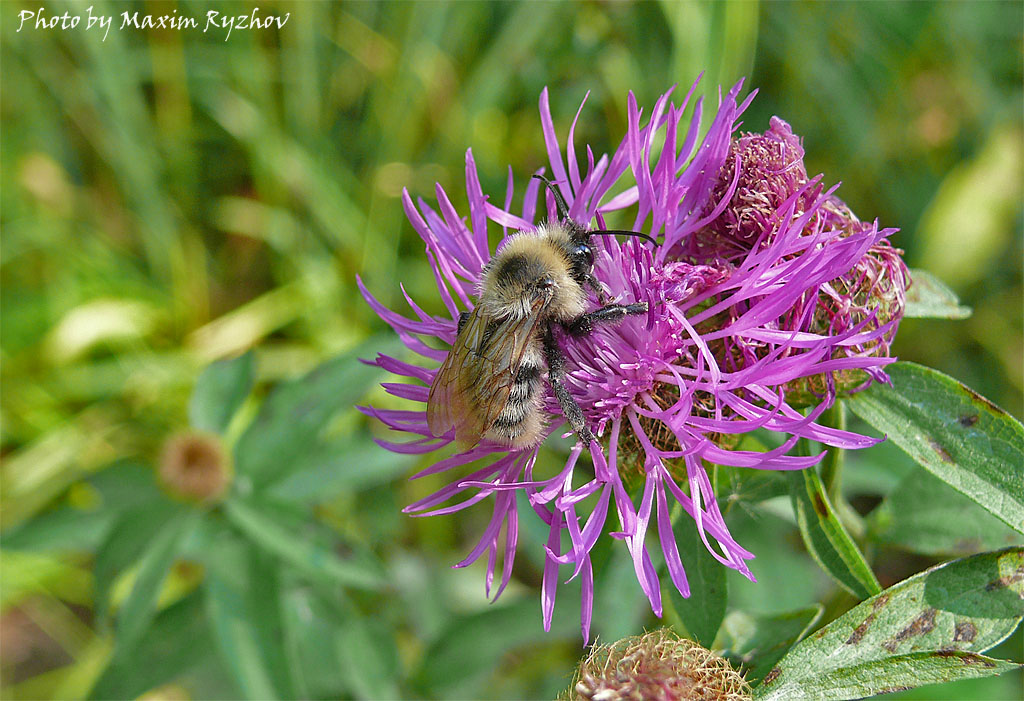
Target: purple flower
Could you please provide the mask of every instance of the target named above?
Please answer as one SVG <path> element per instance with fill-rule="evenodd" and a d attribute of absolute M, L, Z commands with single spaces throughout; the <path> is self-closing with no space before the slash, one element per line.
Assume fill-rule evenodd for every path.
<path fill-rule="evenodd" d="M 777 218 L 792 197 L 795 215 L 813 211 L 805 226 L 808 234 L 820 227 L 849 234 L 870 231 L 874 225 L 861 222 L 842 200 L 830 194 L 819 208 L 812 205 L 822 191 L 816 180 L 809 180 L 803 160 L 804 148 L 787 123 L 775 116 L 765 134 L 745 133 L 732 141 L 705 212 L 727 203 L 719 215 L 675 246 L 674 256 L 690 261 L 734 261 L 746 255 L 752 248 L 768 246 L 780 230 Z M 885 326 L 887 331 L 867 337 L 861 342 L 836 347 L 832 357 L 887 356 L 904 311 L 909 272 L 898 250 L 884 238 L 875 243 L 849 271 L 809 292 L 793 304 L 782 327 L 800 328 L 807 314 L 813 315 L 809 329 L 823 335 L 838 335 L 862 323 L 872 330 Z M 872 380 L 885 380 L 885 374 L 874 368 L 850 368 L 794 380 L 787 387 L 787 400 L 797 406 L 815 405 L 829 390 L 829 382 L 839 391 L 850 392 L 865 388 Z M 886 229 L 887 236 L 896 230 Z"/>
<path fill-rule="evenodd" d="M 736 145 L 737 120 L 753 96 L 738 104 L 739 83 L 723 98 L 704 139 L 697 138 L 704 105 L 698 100 L 688 127 L 681 121 L 693 89 L 678 107 L 662 95 L 646 121 L 630 93 L 627 134 L 613 154 L 577 160 L 572 121 L 564 153 L 553 126 L 546 90 L 540 95 L 541 120 L 553 178 L 569 206 L 570 217 L 585 226 L 605 228 L 605 216 L 629 209 L 628 227 L 662 239 L 656 250 L 634 238 L 623 243 L 596 237 L 595 274 L 613 302 L 648 302 L 649 312 L 597 330 L 582 339 L 559 338 L 567 363 L 566 384 L 598 438 L 588 446 L 594 468 L 579 463 L 584 446 L 577 444 L 557 475 L 535 474 L 537 447 L 517 451 L 487 442 L 441 460 L 414 477 L 447 472 L 454 476 L 446 487 L 404 509 L 419 516 L 453 513 L 493 496 L 493 516 L 479 543 L 457 567 L 488 554 L 486 590 L 490 594 L 500 552 L 503 568 L 496 598 L 508 583 L 517 549 L 517 491 L 549 528 L 542 592 L 543 625 L 550 627 L 559 568 L 567 564 L 583 582 L 582 629 L 588 640 L 593 590 L 590 556 L 614 503 L 618 526 L 611 536 L 626 543 L 639 583 L 657 616 L 662 614 L 658 576 L 648 549 L 648 532 L 655 529 L 669 576 L 683 597 L 690 593 L 672 530 L 671 500 L 695 520 L 702 541 L 718 561 L 754 580 L 746 561 L 754 556 L 731 538 L 703 463 L 772 470 L 803 469 L 821 458 L 786 455 L 800 437 L 842 448 L 865 448 L 875 440 L 815 423 L 836 397 L 831 382 L 806 416 L 786 402 L 786 386 L 803 379 L 857 368 L 878 377 L 890 358 L 837 351 L 878 344 L 895 325 L 870 311 L 858 321 L 834 328 L 816 324 L 814 299 L 836 279 L 848 274 L 887 234 L 875 225 L 833 227 L 834 188 L 823 192 L 818 179 L 800 180 L 783 167 L 745 154 L 752 147 Z M 416 403 L 415 410 L 360 409 L 414 440 L 379 444 L 402 453 L 429 453 L 452 442 L 453 436 L 432 437 L 424 412 L 430 384 L 446 354 L 421 340 L 428 336 L 452 344 L 460 308 L 471 309 L 481 270 L 490 257 L 488 221 L 501 226 L 504 234 L 532 230 L 545 218 L 535 210 L 540 182 L 529 179 L 520 213 L 512 213 L 514 185 L 511 169 L 501 207 L 482 193 L 471 151 L 466 154 L 467 221 L 460 217 L 439 185 L 436 209 L 403 193 L 405 213 L 423 240 L 449 319 L 429 316 L 405 295 L 416 318 L 407 318 L 383 307 L 359 282 L 366 301 L 394 328 L 408 348 L 429 360 L 426 368 L 381 355 L 372 363 L 417 383 L 384 383 L 387 392 Z M 738 211 L 734 195 L 748 195 L 771 174 L 773 194 L 755 220 Z M 783 435 L 782 446 L 765 452 L 735 449 L 744 434 L 763 428 Z M 770 156 L 784 164 L 800 147 L 782 121 L 772 121 L 779 145 Z M 729 247 L 692 247 L 694 240 L 731 228 L 738 233 Z M 555 418 L 548 433 L 559 429 L 560 405 L 549 395 L 545 408 Z M 614 186 L 628 170 L 634 184 L 623 189 Z M 482 459 L 486 466 L 465 475 L 465 466 Z M 555 213 L 553 198 L 547 194 L 547 217 Z"/>
<path fill-rule="evenodd" d="M 808 177 L 803 161 L 804 151 L 800 142 L 786 122 L 774 116 L 765 134 L 745 133 L 731 141 L 727 156 L 722 164 L 710 201 L 704 208 L 709 213 L 724 200 L 728 204 L 708 224 L 680 243 L 677 256 L 700 260 L 720 258 L 730 260 L 743 255 L 760 240 L 766 246 L 765 236 L 774 228 L 774 219 L 784 202 L 808 183 Z M 796 202 L 796 213 L 804 212 L 814 199 L 814 192 L 806 191 Z"/>

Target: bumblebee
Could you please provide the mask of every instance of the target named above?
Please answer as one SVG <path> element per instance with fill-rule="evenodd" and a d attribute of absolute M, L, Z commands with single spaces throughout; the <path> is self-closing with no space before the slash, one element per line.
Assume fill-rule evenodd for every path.
<path fill-rule="evenodd" d="M 567 421 L 584 446 L 595 440 L 579 406 L 564 385 L 565 361 L 553 331 L 559 325 L 572 338 L 585 337 L 598 325 L 617 322 L 628 316 L 647 313 L 648 303 L 610 304 L 593 273 L 594 251 L 589 239 L 595 235 L 624 234 L 654 240 L 637 232 L 610 230 L 588 230 L 570 219 L 565 200 L 549 180 L 537 175 L 553 193 L 561 220 L 511 237 L 483 268 L 476 308 L 460 314 L 455 342 L 430 388 L 427 406 L 428 427 L 435 436 L 442 436 L 454 429 L 456 439 L 464 448 L 475 446 L 483 438 L 517 449 L 535 446 L 544 438 L 547 417 L 544 411 L 543 371 Z M 588 288 L 595 292 L 602 306 L 594 312 L 587 312 Z"/>

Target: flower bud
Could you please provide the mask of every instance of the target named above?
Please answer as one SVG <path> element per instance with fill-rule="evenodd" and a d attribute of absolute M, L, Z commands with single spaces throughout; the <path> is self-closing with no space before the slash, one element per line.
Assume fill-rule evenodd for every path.
<path fill-rule="evenodd" d="M 845 346 L 833 352 L 833 357 L 890 357 L 890 348 L 906 306 L 906 290 L 910 282 L 909 271 L 902 258 L 902 250 L 893 248 L 886 238 L 873 245 L 850 271 L 822 286 L 818 294 L 809 331 L 826 336 L 842 334 L 862 324 L 860 334 L 871 334 L 892 323 L 882 334 L 875 333 L 868 341 Z M 813 405 L 832 390 L 841 396 L 865 388 L 872 379 L 865 370 L 852 368 L 831 373 L 833 388 L 828 388 L 828 379 L 824 374 L 800 378 L 786 386 L 786 400 L 795 407 Z M 829 212 L 830 225 L 853 233 L 870 225 L 861 223 L 843 203 Z"/>
<path fill-rule="evenodd" d="M 858 236 L 877 236 L 873 224 L 863 223 L 841 199 L 833 195 L 820 201 L 821 184 L 809 185 L 800 140 L 784 121 L 774 116 L 765 134 L 745 133 L 732 139 L 713 192 L 704 208 L 706 215 L 720 208 L 720 213 L 695 234 L 682 254 L 698 262 L 724 261 L 737 264 L 754 249 L 764 249 L 790 223 L 810 211 L 800 235 L 812 235 L 817 231 L 834 232 L 835 240 Z M 778 322 L 778 330 L 815 333 L 824 337 L 838 336 L 856 329 L 865 341 L 834 348 L 829 358 L 856 357 L 888 357 L 891 343 L 905 308 L 905 292 L 910 279 L 900 251 L 883 238 L 873 244 L 858 263 L 838 277 L 805 294 Z M 854 368 L 800 377 L 785 384 L 786 401 L 795 407 L 812 406 L 828 396 L 858 391 L 883 375 L 877 371 Z M 763 358 L 767 350 L 754 344 L 734 343 L 728 347 L 714 349 L 722 362 L 738 367 L 750 366 Z M 713 322 L 725 327 L 736 310 L 724 310 Z M 706 324 L 700 331 L 714 331 L 713 325 Z"/>
<path fill-rule="evenodd" d="M 190 431 L 169 438 L 163 449 L 159 465 L 159 475 L 162 482 L 173 493 L 188 500 L 203 503 L 216 502 L 222 497 L 231 481 L 231 469 L 230 460 L 222 445 L 221 439 L 213 434 Z"/>
<path fill-rule="evenodd" d="M 709 215 L 729 193 L 734 181 L 736 185 L 723 211 L 704 228 L 695 233 L 692 252 L 698 260 L 709 261 L 717 259 L 730 260 L 745 255 L 765 234 L 769 235 L 776 223 L 777 213 L 785 201 L 809 182 L 803 160 L 804 152 L 799 139 L 792 131 L 788 123 L 777 117 L 771 117 L 769 129 L 763 134 L 745 133 L 732 140 L 729 151 L 718 177 L 718 181 L 704 209 Z M 802 195 L 793 216 L 798 216 L 806 210 L 818 193 L 813 188 Z"/>
<path fill-rule="evenodd" d="M 724 659 L 689 640 L 680 638 L 666 628 L 643 635 L 624 639 L 609 646 L 595 645 L 580 665 L 573 684 L 562 698 L 579 701 L 693 701 L 697 700 L 740 701 L 751 698 L 750 689 L 744 678 Z"/>

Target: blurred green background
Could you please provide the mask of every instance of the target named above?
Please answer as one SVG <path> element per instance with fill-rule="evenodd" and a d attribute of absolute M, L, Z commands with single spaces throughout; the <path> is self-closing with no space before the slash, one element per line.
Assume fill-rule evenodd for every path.
<path fill-rule="evenodd" d="M 1022 301 L 1022 32 L 1024 9 L 1020 2 L 657 3 L 539 2 L 259 3 L 259 16 L 291 14 L 282 30 L 201 31 L 207 10 L 248 15 L 255 3 L 3 2 L 0 6 L 3 72 L 0 99 L 2 411 L 2 697 L 137 696 L 158 687 L 161 698 L 238 697 L 252 668 L 232 665 L 223 637 L 201 626 L 214 611 L 195 601 L 206 571 L 187 545 L 153 606 L 157 628 L 131 650 L 114 649 L 110 628 L 95 615 L 96 562 L 118 517 L 154 484 L 150 474 L 165 438 L 189 424 L 189 396 L 204 365 L 256 347 L 255 389 L 224 433 L 235 442 L 271 387 L 348 351 L 366 358 L 393 341 L 355 289 L 356 273 L 385 305 L 404 310 L 399 281 L 428 312 L 442 312 L 423 248 L 401 211 L 400 189 L 430 200 L 436 180 L 464 213 L 464 152 L 472 147 L 486 192 L 503 193 L 509 163 L 518 181 L 546 162 L 537 109 L 539 91 L 548 85 L 556 129 L 563 136 L 585 93 L 591 91 L 575 137 L 599 153 L 613 149 L 625 131 L 627 90 L 646 106 L 674 83 L 685 89 L 702 70 L 707 96 L 745 76 L 759 94 L 744 116 L 744 128 L 763 132 L 771 115 L 782 116 L 804 140 L 808 172 L 823 172 L 859 216 L 902 229 L 892 242 L 906 251 L 907 262 L 942 277 L 975 312 L 967 321 L 906 320 L 894 353 L 950 373 L 1020 418 L 1024 413 Z M 554 632 L 540 631 L 538 524 L 525 524 L 516 578 L 498 605 L 486 605 L 481 567 L 449 571 L 472 546 L 490 515 L 486 508 L 455 516 L 413 521 L 398 510 L 438 486 L 405 481 L 420 464 L 385 453 L 369 442 L 382 428 L 340 405 L 322 421 L 326 448 L 300 465 L 286 465 L 296 518 L 377 557 L 387 573 L 388 589 L 347 594 L 343 606 L 283 566 L 276 571 L 283 628 L 291 620 L 368 620 L 362 627 L 321 625 L 322 647 L 299 639 L 288 658 L 303 657 L 296 693 L 328 697 L 550 697 L 566 684 L 580 649 L 571 586 L 561 590 Z M 737 538 L 755 553 L 759 585 L 734 582 L 732 605 L 750 610 L 784 610 L 822 599 L 829 591 L 785 517 L 739 509 L 732 516 Z M 89 5 L 97 15 L 132 13 L 200 17 L 200 29 L 111 29 L 105 41 L 98 30 L 18 28 L 21 10 L 84 16 Z M 652 624 L 635 585 L 613 567 L 597 601 L 597 632 L 613 638 Z M 896 450 L 854 462 L 848 487 L 872 507 L 913 467 Z M 1019 676 L 913 691 L 907 698 L 1003 698 L 1021 693 Z M 941 551 L 910 555 L 895 546 L 879 549 L 876 566 L 885 586 L 941 558 Z M 394 406 L 367 374 L 340 378 L 364 402 Z M 109 583 L 116 607 L 133 585 L 130 567 Z M 166 653 L 178 640 L 194 649 L 186 660 Z M 373 650 L 369 663 L 351 650 Z"/>

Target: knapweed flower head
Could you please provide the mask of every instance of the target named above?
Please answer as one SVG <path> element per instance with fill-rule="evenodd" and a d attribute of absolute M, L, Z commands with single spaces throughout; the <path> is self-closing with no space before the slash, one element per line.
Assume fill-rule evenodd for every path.
<path fill-rule="evenodd" d="M 745 133 L 734 139 L 719 173 L 711 201 L 705 207 L 706 212 L 726 201 L 726 207 L 704 227 L 677 245 L 676 254 L 683 259 L 702 262 L 741 259 L 751 248 L 768 246 L 779 230 L 777 219 L 784 203 L 793 198 L 795 215 L 814 209 L 814 216 L 807 220 L 806 234 L 820 228 L 853 234 L 868 230 L 874 225 L 862 222 L 842 200 L 832 193 L 819 208 L 812 205 L 823 189 L 818 182 L 808 178 L 802 144 L 786 122 L 774 116 L 764 134 Z M 901 253 L 884 238 L 873 244 L 853 268 L 796 302 L 783 324 L 789 328 L 798 328 L 808 313 L 813 316 L 809 329 L 818 334 L 835 335 L 864 322 L 871 330 L 886 326 L 886 333 L 871 336 L 869 340 L 836 348 L 835 356 L 887 356 L 905 307 L 905 293 L 911 279 Z M 800 379 L 787 386 L 787 399 L 798 407 L 817 403 L 827 392 L 830 381 L 840 391 L 853 391 L 865 387 L 872 379 L 884 381 L 884 374 L 872 369 L 855 368 Z"/>
<path fill-rule="evenodd" d="M 567 566 L 582 583 L 582 629 L 588 640 L 593 592 L 591 550 L 604 532 L 613 506 L 617 522 L 609 536 L 625 543 L 639 583 L 657 616 L 662 608 L 658 574 L 648 547 L 656 539 L 670 579 L 684 597 L 690 591 L 673 532 L 672 503 L 694 520 L 703 543 L 718 561 L 754 580 L 746 561 L 754 556 L 732 538 L 705 470 L 707 464 L 771 470 L 804 469 L 821 459 L 787 454 L 801 437 L 842 448 L 867 447 L 875 440 L 816 423 L 836 397 L 834 373 L 856 370 L 884 380 L 885 354 L 846 352 L 851 348 L 877 348 L 894 330 L 899 318 L 882 319 L 875 308 L 837 324 L 822 324 L 816 301 L 840 279 L 861 280 L 856 266 L 892 232 L 873 224 L 840 225 L 835 193 L 791 164 L 803 154 L 787 126 L 773 120 L 775 146 L 751 145 L 749 136 L 735 136 L 740 116 L 754 95 L 739 103 L 740 83 L 722 98 L 703 139 L 699 137 L 704 101 L 697 100 L 688 126 L 682 121 L 694 89 L 676 106 L 668 92 L 656 101 L 647 119 L 630 93 L 627 133 L 614 153 L 596 158 L 589 146 L 581 163 L 573 143 L 578 111 L 564 148 L 556 135 L 545 89 L 540 100 L 542 130 L 553 180 L 568 205 L 568 215 L 581 226 L 605 229 L 605 216 L 626 216 L 624 226 L 659 239 L 657 248 L 638 240 L 596 239 L 594 274 L 611 301 L 623 304 L 646 302 L 648 311 L 580 338 L 557 339 L 566 359 L 565 385 L 598 438 L 588 446 L 576 445 L 557 474 L 538 474 L 536 446 L 516 451 L 487 441 L 445 458 L 415 475 L 450 473 L 450 484 L 405 509 L 418 516 L 449 514 L 491 498 L 494 513 L 479 543 L 458 566 L 464 566 L 487 554 L 487 594 L 501 556 L 499 595 L 510 580 L 518 537 L 518 492 L 548 527 L 542 593 L 543 624 L 550 626 L 560 566 Z M 469 217 L 461 217 L 440 185 L 436 189 L 437 208 L 403 193 L 404 210 L 424 244 L 448 317 L 430 316 L 405 294 L 415 317 L 409 318 L 385 308 L 359 283 L 365 299 L 413 352 L 428 360 L 425 367 L 382 355 L 371 362 L 416 383 L 384 383 L 387 392 L 415 403 L 411 410 L 361 409 L 412 441 L 378 441 L 389 450 L 413 454 L 430 453 L 451 443 L 454 436 L 432 436 L 424 412 L 430 385 L 447 353 L 424 340 L 454 343 L 460 311 L 472 309 L 484 266 L 493 254 L 488 228 L 501 228 L 503 244 L 515 232 L 531 231 L 556 214 L 552 195 L 538 212 L 539 181 L 528 179 L 521 208 L 514 212 L 515 187 L 512 171 L 499 205 L 483 194 L 471 150 L 466 153 L 466 183 Z M 786 401 L 787 387 L 813 377 L 824 377 L 823 388 L 805 414 Z M 760 428 L 780 434 L 781 446 L 767 451 L 739 450 L 742 436 Z M 752 229 L 735 198 L 755 199 L 759 182 L 767 192 Z M 560 430 L 561 405 L 549 395 L 544 408 L 553 418 L 548 433 Z M 735 231 L 728 246 L 717 247 L 708 231 Z M 592 467 L 579 461 L 584 448 L 590 449 Z M 486 465 L 466 474 L 466 466 L 479 460 Z M 770 162 L 748 154 L 769 152 Z M 702 236 L 711 244 L 693 247 Z"/>
<path fill-rule="evenodd" d="M 190 431 L 172 436 L 164 445 L 158 468 L 159 479 L 174 494 L 187 500 L 205 504 L 216 502 L 226 493 L 231 481 L 231 463 L 219 437 L 209 433 Z"/>
<path fill-rule="evenodd" d="M 803 161 L 804 151 L 799 138 L 794 135 L 788 123 L 777 117 L 772 117 L 768 130 L 762 134 L 744 133 L 731 140 L 728 153 L 718 174 L 711 197 L 705 207 L 705 213 L 711 213 L 725 200 L 726 206 L 702 228 L 680 243 L 678 256 L 696 260 L 733 259 L 741 257 L 755 245 L 767 245 L 781 206 L 797 192 L 802 192 L 795 203 L 795 212 L 802 213 L 810 206 L 816 191 L 804 190 L 809 178 Z"/>
<path fill-rule="evenodd" d="M 689 640 L 679 637 L 667 629 L 662 629 L 620 640 L 608 645 L 595 645 L 581 663 L 570 688 L 561 698 L 571 701 L 631 701 L 638 698 L 647 701 L 743 701 L 752 698 L 750 688 L 743 676 L 723 658 Z"/>

